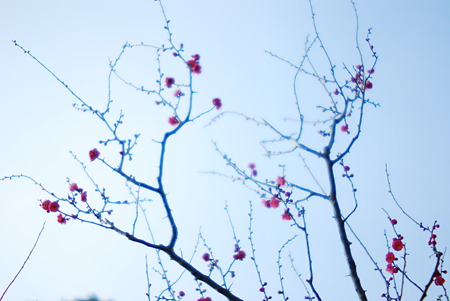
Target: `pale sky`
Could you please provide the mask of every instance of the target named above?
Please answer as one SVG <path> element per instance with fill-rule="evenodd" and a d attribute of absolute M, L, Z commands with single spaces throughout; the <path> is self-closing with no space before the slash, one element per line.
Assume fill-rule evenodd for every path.
<path fill-rule="evenodd" d="M 1 149 L 0 177 L 20 173 L 29 175 L 60 196 L 68 193 L 67 178 L 93 190 L 81 167 L 70 155 L 70 150 L 84 161 L 101 186 L 119 201 L 128 198 L 123 180 L 114 175 L 98 161 L 90 163 L 86 152 L 96 146 L 105 158 L 115 162 L 116 149 L 103 147 L 97 142 L 106 137 L 104 126 L 89 114 L 83 114 L 71 106 L 77 100 L 46 71 L 10 42 L 14 39 L 44 63 L 86 101 L 103 109 L 108 95 L 109 60 L 117 57 L 124 43 L 168 44 L 164 21 L 158 2 L 137 0 L 127 1 L 0 1 L 0 107 Z M 360 206 L 351 223 L 382 267 L 386 251 L 384 229 L 392 236 L 383 208 L 399 221 L 399 228 L 409 247 L 408 271 L 423 283 L 432 269 L 427 236 L 397 210 L 388 194 L 384 168 L 388 163 L 394 192 L 409 213 L 427 225 L 439 220 L 438 243 L 443 246 L 450 246 L 449 199 L 447 191 L 450 162 L 447 152 L 450 131 L 448 85 L 450 34 L 450 3 L 446 1 L 357 1 L 362 49 L 367 28 L 372 28 L 372 42 L 379 56 L 370 97 L 381 106 L 367 108 L 362 136 L 346 160 L 355 176 Z M 164 1 L 175 43 L 184 43 L 187 55 L 200 53 L 203 73 L 195 77 L 196 112 L 210 108 L 211 98 L 220 97 L 226 110 L 266 119 L 283 128 L 296 124 L 282 119 L 294 117 L 292 85 L 295 69 L 263 52 L 270 51 L 297 64 L 301 59 L 307 34 L 313 34 L 308 1 L 191 1 Z M 226 200 L 244 250 L 249 254 L 248 231 L 249 200 L 253 200 L 257 251 L 270 294 L 277 296 L 277 251 L 294 233 L 288 223 L 280 220 L 279 213 L 263 208 L 257 194 L 225 178 L 200 172 L 213 171 L 234 174 L 214 150 L 212 139 L 243 169 L 250 161 L 255 163 L 262 179 L 274 179 L 283 172 L 278 164 L 287 164 L 286 178 L 299 183 L 313 183 L 297 156 L 267 159 L 258 141 L 274 138 L 272 132 L 230 115 L 205 128 L 215 112 L 186 127 L 169 146 L 165 184 L 180 228 L 179 246 L 187 258 L 192 254 L 200 227 L 209 245 L 223 262 L 231 259 L 234 244 L 224 207 Z M 56 222 L 56 215 L 44 213 L 37 200 L 49 197 L 29 181 L 16 180 L 0 182 L 0 294 L 23 263 L 43 223 L 47 223 L 41 239 L 25 268 L 3 300 L 46 301 L 69 300 L 94 293 L 104 300 L 146 300 L 145 254 L 151 266 L 158 268 L 154 251 L 130 242 L 115 233 L 74 221 L 61 225 Z M 142 133 L 129 169 L 153 184 L 157 169 L 158 147 L 151 139 L 159 140 L 170 127 L 167 122 L 170 111 L 154 104 L 155 98 L 138 92 L 113 77 L 112 83 L 113 115 L 124 109 L 124 134 Z M 336 243 L 335 229 L 329 204 L 317 199 L 308 203 L 317 284 L 325 300 L 354 299 L 353 290 L 342 262 L 342 247 Z M 314 1 L 319 31 L 336 66 L 359 64 L 355 46 L 355 19 L 350 0 L 322 1 Z M 120 74 L 139 86 L 152 86 L 157 78 L 155 55 L 150 49 L 135 48 L 128 51 L 117 67 Z M 250 259 L 237 263 L 233 291 L 246 300 L 262 299 Z M 369 297 L 374 300 L 383 293 L 383 284 L 356 242 L 354 247 L 363 281 Z M 314 108 L 326 95 L 312 87 L 316 82 L 303 77 L 298 80 L 298 92 L 306 107 Z M 158 202 L 150 203 L 147 211 L 155 214 L 152 220 L 153 230 L 162 241 L 167 237 L 167 223 L 158 213 Z M 176 288 L 187 292 L 186 300 L 198 300 L 194 283 L 187 273 Z M 307 277 L 303 240 L 297 240 L 294 250 L 299 271 Z M 186 71 L 169 56 L 163 57 L 162 66 L 168 76 Z M 118 221 L 129 230 L 134 216 L 134 208 L 117 209 Z M 151 272 L 152 295 L 158 294 L 164 287 L 161 277 Z M 302 300 L 305 294 L 296 281 L 290 280 L 292 300 Z M 206 272 L 207 268 L 200 256 L 206 251 L 200 243 L 194 262 Z M 323 140 L 311 125 L 308 138 L 316 144 Z M 310 163 L 325 184 L 322 166 L 311 158 Z M 328 71 L 322 57 L 317 56 L 317 68 Z M 166 261 L 167 266 L 174 280 L 178 272 Z M 416 296 L 417 291 L 407 286 L 407 296 Z M 348 189 L 347 182 L 338 179 L 343 191 Z M 213 300 L 221 299 L 208 289 Z M 142 227 L 142 236 L 148 239 L 148 233 Z M 343 201 L 343 208 L 352 207 Z M 439 292 L 433 288 L 431 297 Z"/>

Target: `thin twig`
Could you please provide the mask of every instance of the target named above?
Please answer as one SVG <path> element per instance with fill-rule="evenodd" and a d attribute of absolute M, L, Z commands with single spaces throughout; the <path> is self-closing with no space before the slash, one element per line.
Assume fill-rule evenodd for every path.
<path fill-rule="evenodd" d="M 17 278 L 24 268 L 26 264 L 30 258 L 36 246 L 39 241 L 45 227 L 46 222 L 44 222 L 40 231 L 36 239 L 34 244 L 27 257 L 23 263 L 21 267 L 12 280 L 6 288 L 1 297 L 0 296 L 0 301 L 2 300 L 6 293 Z"/>

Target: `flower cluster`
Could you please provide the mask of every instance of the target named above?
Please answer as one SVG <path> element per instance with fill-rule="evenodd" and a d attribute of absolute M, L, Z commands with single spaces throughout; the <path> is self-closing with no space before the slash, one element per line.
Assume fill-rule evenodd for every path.
<path fill-rule="evenodd" d="M 267 208 L 278 208 L 281 202 L 287 205 L 292 202 L 291 196 L 291 192 L 283 190 L 282 186 L 288 185 L 286 180 L 284 176 L 279 176 L 271 183 L 275 183 L 276 194 L 275 192 L 270 199 L 263 199 L 262 204 Z M 293 217 L 288 208 L 286 208 L 284 212 L 281 216 L 282 220 L 292 220 Z M 255 167 L 254 163 L 250 163 L 249 166 L 253 171 Z M 271 187 L 268 191 L 272 191 Z M 287 197 L 283 200 L 283 196 Z M 300 212 L 299 215 L 300 217 Z"/>
<path fill-rule="evenodd" d="M 278 195 L 273 195 L 271 199 L 269 200 L 263 200 L 262 202 L 265 207 L 270 208 L 278 208 L 281 200 L 279 199 Z"/>
<path fill-rule="evenodd" d="M 188 67 L 191 71 L 191 72 L 196 74 L 200 74 L 202 69 L 199 63 L 200 57 L 198 54 L 192 56 L 193 59 L 188 61 L 187 62 Z"/>
<path fill-rule="evenodd" d="M 368 75 L 366 78 L 364 75 L 364 66 L 360 65 L 356 65 L 356 69 L 357 71 L 356 75 L 351 77 L 350 81 L 357 84 L 356 88 L 363 91 L 367 89 L 372 89 L 373 85 L 371 81 L 367 79 L 371 75 L 374 73 L 374 69 L 371 69 L 367 70 Z"/>
<path fill-rule="evenodd" d="M 56 212 L 58 211 L 60 206 L 58 202 L 57 201 L 51 202 L 50 200 L 46 200 L 42 202 L 40 206 L 41 206 L 41 208 L 45 210 L 49 213 L 50 212 Z"/>
<path fill-rule="evenodd" d="M 212 101 L 213 104 L 217 110 L 220 110 L 222 106 L 222 103 L 220 98 L 214 98 Z"/>
<path fill-rule="evenodd" d="M 386 271 L 392 274 L 398 273 L 399 269 L 397 267 L 393 267 L 395 266 L 391 263 L 389 263 L 386 268 Z"/>
<path fill-rule="evenodd" d="M 399 272 L 399 268 L 393 263 L 396 259 L 395 254 L 392 252 L 388 252 L 385 257 L 385 259 L 388 264 L 386 267 L 386 271 L 392 274 L 395 274 Z M 404 249 L 403 236 L 399 235 L 397 235 L 399 236 L 392 239 L 391 247 L 392 247 L 394 251 L 400 251 Z M 394 226 L 397 224 L 397 220 L 389 218 L 391 224 Z"/>
<path fill-rule="evenodd" d="M 235 252 L 237 252 L 233 255 L 233 259 L 236 260 L 241 260 L 241 261 L 246 257 L 246 253 L 242 250 L 240 248 L 236 243 L 235 248 Z"/>
<path fill-rule="evenodd" d="M 236 260 L 241 260 L 241 261 L 246 257 L 246 253 L 242 250 L 240 250 L 235 254 L 234 253 L 233 258 Z"/>
<path fill-rule="evenodd" d="M 82 202 L 86 202 L 87 200 L 87 192 L 82 189 L 83 188 L 78 187 L 77 183 L 71 183 L 69 186 L 69 190 L 72 192 L 76 192 L 80 193 L 80 198 Z"/>
<path fill-rule="evenodd" d="M 433 247 L 436 246 L 437 242 L 436 241 L 437 235 L 433 232 L 441 226 L 435 222 L 435 223 L 432 228 L 430 238 L 428 242 L 428 245 L 433 246 Z"/>
<path fill-rule="evenodd" d="M 399 269 L 395 266 L 393 264 L 396 259 L 395 254 L 392 252 L 388 252 L 385 257 L 385 259 L 388 264 L 386 268 L 386 271 L 392 274 L 394 274 L 399 272 Z M 395 251 L 399 251 L 403 249 L 403 244 L 401 240 L 401 239 L 394 238 L 392 244 L 392 246 Z"/>
<path fill-rule="evenodd" d="M 209 262 L 208 266 L 209 266 L 211 272 L 216 266 L 217 268 L 218 261 L 217 259 L 213 259 L 209 253 L 205 253 L 202 255 L 202 259 L 207 262 Z"/>
<path fill-rule="evenodd" d="M 346 165 L 344 166 L 341 162 L 342 168 L 343 166 L 344 174 L 343 172 L 342 177 L 351 178 L 355 177 L 354 176 L 354 174 L 350 173 L 349 174 L 350 168 L 350 167 Z"/>
<path fill-rule="evenodd" d="M 47 213 L 52 212 L 58 212 L 60 207 L 59 203 L 56 201 L 45 200 L 40 204 L 41 208 L 47 211 Z M 62 224 L 66 224 L 67 219 L 60 213 L 57 217 L 57 219 L 58 223 Z"/>
<path fill-rule="evenodd" d="M 256 165 L 253 163 L 249 163 L 248 166 L 250 168 L 251 172 L 251 176 L 257 176 L 258 173 L 256 169 Z"/>

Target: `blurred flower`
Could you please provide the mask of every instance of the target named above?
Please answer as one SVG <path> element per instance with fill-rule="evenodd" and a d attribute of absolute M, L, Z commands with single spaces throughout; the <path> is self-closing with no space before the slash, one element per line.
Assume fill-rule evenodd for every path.
<path fill-rule="evenodd" d="M 348 134 L 349 129 L 348 125 L 344 124 L 346 125 L 342 125 L 341 127 L 341 131 L 343 132 L 347 132 Z"/>
<path fill-rule="evenodd" d="M 78 187 L 76 183 L 71 183 L 69 187 L 69 189 L 71 192 L 78 191 L 79 188 Z"/>
<path fill-rule="evenodd" d="M 175 91 L 174 95 L 175 97 L 179 97 L 184 96 L 184 93 L 180 90 L 179 89 Z"/>
<path fill-rule="evenodd" d="M 214 105 L 217 110 L 220 110 L 222 106 L 222 103 L 220 98 L 216 98 L 212 100 L 213 105 Z"/>
<path fill-rule="evenodd" d="M 202 259 L 205 261 L 210 261 L 211 257 L 210 259 L 210 254 L 209 253 L 205 253 L 202 255 Z"/>
<path fill-rule="evenodd" d="M 292 220 L 292 217 L 287 210 L 282 214 L 282 219 L 285 220 Z"/>
<path fill-rule="evenodd" d="M 189 60 L 188 62 L 187 60 L 188 68 L 190 68 L 191 72 L 196 74 L 200 74 L 201 72 L 201 67 L 198 62 L 199 61 L 193 60 Z"/>
<path fill-rule="evenodd" d="M 271 208 L 277 208 L 279 207 L 280 199 L 275 196 L 273 196 L 269 202 Z"/>
<path fill-rule="evenodd" d="M 437 286 L 441 286 L 445 283 L 445 279 L 441 276 L 436 276 L 434 280 L 434 282 Z"/>
<path fill-rule="evenodd" d="M 241 260 L 241 261 L 246 257 L 246 253 L 242 250 L 240 250 L 232 257 L 236 260 Z"/>
<path fill-rule="evenodd" d="M 276 180 L 276 182 L 278 186 L 282 186 L 286 184 L 286 181 L 284 177 L 282 177 L 278 176 Z"/>
<path fill-rule="evenodd" d="M 93 161 L 97 159 L 99 157 L 100 153 L 95 147 L 94 149 L 90 150 L 89 153 L 90 160 Z"/>
<path fill-rule="evenodd" d="M 386 270 L 388 272 L 392 274 L 397 273 L 398 273 L 399 270 L 390 263 L 390 264 L 387 265 Z"/>
<path fill-rule="evenodd" d="M 57 218 L 58 223 L 62 224 L 66 224 L 66 220 L 67 221 L 63 216 L 62 214 L 59 214 Z"/>
<path fill-rule="evenodd" d="M 179 125 L 180 123 L 180 121 L 176 118 L 178 117 L 172 116 L 170 117 L 169 117 L 168 121 L 170 125 L 175 126 Z"/>
<path fill-rule="evenodd" d="M 175 82 L 174 78 L 170 77 L 166 77 L 165 82 L 165 84 L 167 88 L 171 88 L 172 86 Z"/>

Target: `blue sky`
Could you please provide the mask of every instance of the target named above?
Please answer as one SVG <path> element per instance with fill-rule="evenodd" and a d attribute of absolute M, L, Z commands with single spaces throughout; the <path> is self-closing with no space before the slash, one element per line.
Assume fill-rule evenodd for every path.
<path fill-rule="evenodd" d="M 79 95 L 93 105 L 103 107 L 107 96 L 108 59 L 115 59 L 125 42 L 161 45 L 167 39 L 159 4 L 153 1 L 27 1 L 0 1 L 0 69 L 1 150 L 0 175 L 23 173 L 32 176 L 51 190 L 63 195 L 68 192 L 66 178 L 89 187 L 83 171 L 70 155 L 70 150 L 88 162 L 87 151 L 97 146 L 105 156 L 115 153 L 97 144 L 107 134 L 97 120 L 72 108 L 75 99 L 41 67 L 20 51 L 10 40 L 16 40 L 55 72 Z M 380 57 L 373 82 L 372 99 L 382 106 L 367 110 L 363 135 L 347 160 L 354 173 L 360 200 L 360 210 L 351 223 L 381 263 L 386 252 L 383 231 L 389 228 L 382 207 L 400 220 L 401 230 L 412 248 L 411 273 L 426 274 L 421 263 L 428 260 L 427 238 L 396 210 L 387 193 L 384 166 L 389 164 L 394 192 L 407 210 L 424 223 L 441 222 L 441 245 L 449 245 L 449 199 L 447 195 L 449 159 L 447 155 L 449 124 L 448 84 L 450 29 L 450 5 L 448 1 L 357 1 L 362 37 L 368 28 L 373 28 L 372 41 Z M 300 62 L 306 37 L 312 30 L 307 1 L 167 1 L 165 5 L 176 43 L 184 43 L 187 54 L 201 54 L 203 72 L 196 80 L 198 110 L 209 109 L 211 98 L 222 97 L 224 109 L 267 119 L 281 127 L 290 127 L 282 118 L 292 117 L 293 101 L 292 85 L 294 70 L 263 52 L 271 51 L 290 61 Z M 74 222 L 62 226 L 39 208 L 37 200 L 47 196 L 27 181 L 0 182 L 0 239 L 2 243 L 0 250 L 0 290 L 5 287 L 26 257 L 43 222 L 48 221 L 42 239 L 25 269 L 7 295 L 6 300 L 65 300 L 94 293 L 105 299 L 124 300 L 145 300 L 145 254 L 154 259 L 154 252 L 128 242 L 117 234 Z M 274 214 L 261 207 L 257 195 L 235 183 L 199 172 L 212 170 L 232 174 L 211 144 L 212 139 L 241 166 L 255 161 L 262 178 L 274 178 L 282 172 L 278 164 L 288 164 L 287 177 L 307 184 L 311 181 L 298 158 L 265 159 L 258 141 L 272 138 L 271 133 L 233 116 L 223 118 L 209 127 L 204 127 L 213 114 L 189 127 L 175 139 L 168 152 L 167 185 L 183 235 L 180 243 L 187 255 L 192 252 L 199 226 L 212 247 L 226 259 L 234 246 L 230 233 L 221 234 L 228 224 L 223 208 L 226 200 L 247 251 L 248 201 L 254 200 L 260 257 L 267 258 L 266 274 L 275 291 L 274 257 L 281 244 L 290 236 L 289 228 Z M 124 134 L 142 133 L 131 167 L 135 174 L 154 179 L 158 147 L 150 139 L 160 139 L 163 131 L 171 129 L 165 122 L 170 112 L 153 104 L 154 100 L 113 79 L 114 113 L 123 107 L 125 116 Z M 358 64 L 355 48 L 355 20 L 350 1 L 314 1 L 319 30 L 336 66 Z M 319 270 L 336 269 L 336 273 L 318 273 L 317 278 L 325 296 L 345 297 L 350 288 L 344 269 L 328 250 L 338 249 L 332 236 L 333 226 L 328 204 L 311 201 L 311 220 Z M 122 75 L 140 85 L 152 85 L 156 77 L 155 54 L 147 49 L 132 49 L 118 66 Z M 88 168 L 119 199 L 127 197 L 122 182 L 96 162 Z M 313 108 L 323 97 L 307 78 L 300 78 L 299 89 L 306 106 Z M 378 297 L 383 287 L 372 282 L 371 266 L 357 250 L 369 296 Z M 257 294 L 246 281 L 236 281 L 235 289 L 248 299 Z M 154 226 L 162 239 L 166 237 L 164 218 L 154 218 Z M 180 72 L 169 56 L 163 61 L 166 74 Z M 249 261 L 238 270 L 244 279 L 254 279 Z M 133 216 L 133 209 L 123 209 L 121 222 L 128 223 Z M 185 290 L 193 294 L 192 282 L 186 276 Z M 320 139 L 316 128 L 310 128 L 310 139 Z M 321 58 L 317 56 L 317 67 L 327 70 Z M 154 274 L 155 291 L 160 278 Z M 320 171 L 320 165 L 311 161 L 312 166 Z"/>

